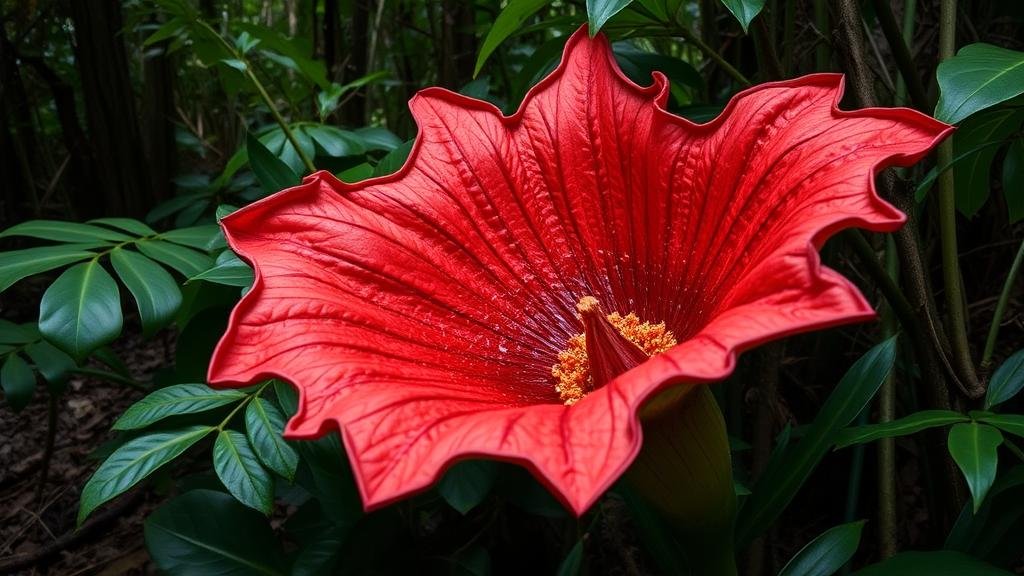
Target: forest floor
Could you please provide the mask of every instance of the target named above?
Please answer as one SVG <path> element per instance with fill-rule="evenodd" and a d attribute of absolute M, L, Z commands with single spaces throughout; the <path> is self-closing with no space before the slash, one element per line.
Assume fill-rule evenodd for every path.
<path fill-rule="evenodd" d="M 53 451 L 45 483 L 39 490 L 48 426 L 48 399 L 45 386 L 40 385 L 32 404 L 18 414 L 5 407 L 0 410 L 0 432 L 5 438 L 0 444 L 0 574 L 82 576 L 137 575 L 155 573 L 144 545 L 143 519 L 161 501 L 160 497 L 144 489 L 131 491 L 98 510 L 76 531 L 76 520 L 80 491 L 99 463 L 91 454 L 111 438 L 110 427 L 116 418 L 144 393 L 125 386 L 93 379 L 73 378 L 57 401 L 58 420 Z M 139 381 L 146 381 L 151 371 L 165 364 L 166 348 L 160 338 L 144 341 L 136 334 L 118 339 L 116 350 Z"/>

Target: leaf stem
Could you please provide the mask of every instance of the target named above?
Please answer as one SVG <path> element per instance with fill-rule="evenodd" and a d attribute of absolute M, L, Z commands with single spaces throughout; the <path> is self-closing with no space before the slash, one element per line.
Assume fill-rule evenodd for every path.
<path fill-rule="evenodd" d="M 750 81 L 719 54 L 700 38 L 691 31 L 683 24 L 679 23 L 676 27 L 683 38 L 694 45 L 704 54 L 717 64 L 730 76 L 745 87 L 748 87 L 752 85 Z"/>
<path fill-rule="evenodd" d="M 1013 285 L 1019 273 L 1024 256 L 1024 242 L 1022 242 L 1009 271 L 996 305 L 990 327 L 985 342 L 980 364 L 983 371 L 987 371 L 990 367 L 992 357 L 1000 328 Z"/>
<path fill-rule="evenodd" d="M 262 83 L 255 74 L 252 66 L 247 60 L 244 55 L 239 52 L 219 33 L 203 20 L 197 20 L 198 24 L 219 40 L 224 47 L 234 58 L 243 63 L 245 73 L 268 108 L 275 121 L 279 124 L 284 134 L 296 152 L 308 172 L 311 173 L 316 171 L 314 164 L 302 149 L 288 124 L 278 110 L 273 100 Z"/>
<path fill-rule="evenodd" d="M 246 398 L 239 402 L 225 418 L 221 422 L 216 429 L 219 432 L 223 431 L 224 429 L 233 417 L 254 398 L 259 397 L 263 391 L 272 381 L 269 380 L 260 385 L 260 386 L 256 391 L 246 396 Z"/>
<path fill-rule="evenodd" d="M 970 353 L 966 330 L 966 312 L 964 303 L 963 286 L 959 265 L 955 204 L 954 171 L 948 170 L 940 174 L 938 180 L 938 202 L 942 265 L 946 304 L 948 309 L 951 355 L 966 395 L 972 398 L 979 398 L 984 392 L 984 388 L 979 384 Z M 940 7 L 939 58 L 940 62 L 952 57 L 955 50 L 956 0 L 942 0 Z M 952 137 L 948 137 L 938 147 L 938 165 L 944 166 L 952 163 L 954 154 Z"/>

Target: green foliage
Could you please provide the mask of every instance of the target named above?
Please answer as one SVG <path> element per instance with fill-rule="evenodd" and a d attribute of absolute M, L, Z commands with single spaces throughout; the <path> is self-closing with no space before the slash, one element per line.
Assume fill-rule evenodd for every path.
<path fill-rule="evenodd" d="M 874 441 L 880 439 L 914 434 L 930 428 L 944 426 L 969 421 L 967 417 L 957 412 L 945 410 L 924 410 L 890 422 L 847 428 L 840 433 L 836 440 L 836 447 L 840 448 Z"/>
<path fill-rule="evenodd" d="M 859 547 L 861 536 L 865 521 L 858 521 L 834 527 L 821 534 L 799 551 L 786 565 L 779 573 L 779 576 L 829 576 L 839 571 L 852 557 Z"/>
<path fill-rule="evenodd" d="M 124 430 L 141 429 L 171 416 L 201 413 L 239 401 L 247 397 L 244 392 L 235 389 L 223 390 L 215 390 L 203 384 L 176 384 L 159 390 L 148 395 L 134 404 L 122 414 L 113 425 L 113 430 Z"/>
<path fill-rule="evenodd" d="M 120 294 L 117 285 L 108 272 L 95 260 L 73 266 L 66 270 L 45 292 L 40 303 L 39 329 L 46 338 L 78 360 L 85 358 L 92 351 L 113 341 L 120 333 L 122 326 Z"/>
<path fill-rule="evenodd" d="M 248 404 L 245 415 L 246 429 L 246 434 L 257 456 L 264 466 L 290 481 L 294 480 L 299 458 L 296 452 L 282 437 L 286 421 L 284 416 L 271 402 L 257 397 Z"/>
<path fill-rule="evenodd" d="M 589 29 L 589 33 L 593 36 L 598 33 L 608 20 L 628 6 L 634 0 L 587 0 L 586 5 L 588 17 Z"/>
<path fill-rule="evenodd" d="M 493 488 L 498 472 L 498 468 L 494 462 L 479 460 L 469 460 L 457 464 L 448 470 L 438 485 L 438 491 L 449 505 L 464 515 L 483 502 Z"/>
<path fill-rule="evenodd" d="M 764 6 L 765 0 L 721 0 L 721 2 L 732 14 L 741 25 L 744 31 L 747 32 L 751 21 L 760 13 Z"/>
<path fill-rule="evenodd" d="M 273 502 L 274 482 L 269 473 L 261 464 L 245 435 L 233 430 L 221 430 L 218 434 L 213 450 L 213 461 L 214 469 L 228 491 L 242 503 L 267 515 L 271 513 Z"/>
<path fill-rule="evenodd" d="M 1011 356 L 996 369 L 989 382 L 984 403 L 985 409 L 989 409 L 1009 400 L 1018 394 L 1024 387 L 1024 350 L 1020 350 Z"/>
<path fill-rule="evenodd" d="M 230 495 L 209 490 L 195 490 L 177 497 L 163 505 L 147 518 L 145 524 L 145 537 L 147 548 L 155 563 L 168 574 L 188 574 L 198 576 L 246 576 L 253 575 L 284 576 L 287 572 L 284 554 L 270 527 L 260 515 L 239 504 Z"/>
<path fill-rule="evenodd" d="M 975 422 L 955 424 L 951 429 L 948 438 L 948 446 L 950 454 L 965 476 L 973 498 L 974 511 L 977 512 L 995 478 L 998 460 L 997 448 L 1003 441 L 1003 437 L 999 430 L 991 426 Z"/>
<path fill-rule="evenodd" d="M 883 562 L 868 567 L 855 573 L 853 576 L 1010 576 L 1009 572 L 994 567 L 965 554 L 951 551 L 933 551 L 931 552 L 903 552 Z"/>
<path fill-rule="evenodd" d="M 77 523 L 81 525 L 91 512 L 104 503 L 123 493 L 151 474 L 158 468 L 173 460 L 194 444 L 213 431 L 213 427 L 199 425 L 177 430 L 151 433 L 132 439 L 121 446 L 103 462 L 86 484 L 82 491 Z"/>
<path fill-rule="evenodd" d="M 935 118 L 952 124 L 958 123 L 975 113 L 1006 101 L 1024 93 L 1024 52 L 1016 51 L 982 43 L 975 43 L 961 48 L 955 57 L 941 63 L 936 73 L 941 94 L 935 113 Z"/>
<path fill-rule="evenodd" d="M 896 338 L 890 338 L 870 350 L 852 366 L 823 405 L 799 443 L 783 452 L 778 465 L 768 467 L 754 486 L 751 494 L 741 511 L 737 523 L 737 542 L 746 543 L 765 530 L 783 510 L 806 480 L 814 468 L 835 442 L 844 427 L 849 424 L 873 397 L 892 368 L 895 358 Z"/>

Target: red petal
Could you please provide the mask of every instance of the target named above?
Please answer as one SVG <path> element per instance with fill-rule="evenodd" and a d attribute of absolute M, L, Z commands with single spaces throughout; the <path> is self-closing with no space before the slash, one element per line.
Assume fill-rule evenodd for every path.
<path fill-rule="evenodd" d="M 409 104 L 421 130 L 408 163 L 395 175 L 349 186 L 324 173 L 223 219 L 230 245 L 257 268 L 257 282 L 238 306 L 210 365 L 210 382 L 235 385 L 277 375 L 294 383 L 301 393 L 300 409 L 286 430 L 293 437 L 313 437 L 340 426 L 365 504 L 373 508 L 430 485 L 455 458 L 485 456 L 524 463 L 576 513 L 582 513 L 627 467 L 641 444 L 636 412 L 647 397 L 668 384 L 712 381 L 728 375 L 738 351 L 794 332 L 872 317 L 873 312 L 851 283 L 819 264 L 816 250 L 829 235 L 849 225 L 889 231 L 901 225 L 904 216 L 874 195 L 872 177 L 883 165 L 914 163 L 940 139 L 949 127 L 910 110 L 838 111 L 841 77 L 825 74 L 757 87 L 737 96 L 715 122 L 698 126 L 664 112 L 666 81 L 658 74 L 652 86 L 640 89 L 621 76 L 603 36 L 590 40 L 582 30 L 569 39 L 561 67 L 531 91 L 517 115 L 503 118 L 491 105 L 435 88 L 423 91 Z M 569 336 L 582 330 L 573 307 L 585 295 L 594 295 L 607 311 L 636 312 L 643 320 L 664 321 L 683 343 L 620 376 L 570 408 L 560 405 L 549 371 Z"/>

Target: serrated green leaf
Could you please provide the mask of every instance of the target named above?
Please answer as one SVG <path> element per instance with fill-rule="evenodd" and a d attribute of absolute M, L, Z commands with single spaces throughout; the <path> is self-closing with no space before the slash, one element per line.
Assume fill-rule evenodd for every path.
<path fill-rule="evenodd" d="M 136 248 L 145 255 L 177 271 L 187 278 L 207 270 L 213 266 L 214 260 L 209 256 L 186 247 L 159 240 L 147 240 L 136 243 Z"/>
<path fill-rule="evenodd" d="M 768 528 L 790 501 L 834 443 L 837 435 L 857 416 L 874 396 L 895 363 L 896 339 L 891 338 L 872 348 L 850 368 L 825 402 L 799 442 L 780 457 L 780 464 L 762 474 L 745 503 L 737 522 L 737 542 L 744 545 Z"/>
<path fill-rule="evenodd" d="M 1024 350 L 1020 350 L 1004 361 L 996 370 L 989 381 L 984 404 L 985 410 L 998 405 L 1012 398 L 1024 388 Z"/>
<path fill-rule="evenodd" d="M 35 389 L 36 377 L 27 363 L 17 354 L 10 354 L 0 369 L 0 385 L 4 392 L 6 401 L 15 412 L 19 412 L 31 402 Z"/>
<path fill-rule="evenodd" d="M 484 64 L 497 47 L 506 39 L 518 30 L 528 18 L 548 4 L 552 0 L 520 0 L 513 2 L 509 2 L 497 17 L 483 42 L 475 65 L 474 76 L 478 75 Z"/>
<path fill-rule="evenodd" d="M 741 25 L 745 33 L 748 32 L 748 28 L 751 21 L 760 13 L 764 6 L 766 0 L 721 0 L 721 2 L 733 15 Z"/>
<path fill-rule="evenodd" d="M 780 572 L 778 576 L 829 576 L 839 571 L 852 557 L 859 546 L 861 535 L 865 522 L 859 521 L 834 527 L 823 533 L 809 543 L 795 555 Z"/>
<path fill-rule="evenodd" d="M 109 217 L 107 218 L 101 218 L 90 220 L 86 223 L 93 224 L 99 224 L 125 231 L 135 235 L 139 237 L 152 236 L 158 233 L 143 222 L 131 218 Z"/>
<path fill-rule="evenodd" d="M 45 291 L 40 304 L 39 330 L 46 339 L 79 361 L 95 349 L 111 342 L 120 334 L 122 327 L 122 316 L 119 290 L 115 281 L 97 261 L 93 260 L 78 264 L 64 271 L 52 285 Z"/>
<path fill-rule="evenodd" d="M 279 543 L 266 519 L 240 504 L 226 493 L 209 490 L 193 490 L 167 502 L 146 518 L 144 529 L 147 550 L 155 563 L 164 573 L 194 576 L 283 576 L 288 573 L 285 558 Z"/>
<path fill-rule="evenodd" d="M 55 393 L 63 392 L 63 385 L 66 381 L 70 370 L 76 368 L 75 360 L 49 343 L 41 340 L 28 345 L 25 349 L 26 353 L 36 366 L 36 370 L 45 378 L 50 385 L 50 392 Z"/>
<path fill-rule="evenodd" d="M 840 433 L 836 441 L 836 447 L 841 448 L 873 441 L 879 439 L 913 434 L 926 429 L 967 421 L 970 419 L 958 412 L 946 410 L 927 410 L 918 412 L 890 422 L 847 428 Z"/>
<path fill-rule="evenodd" d="M 586 5 L 589 27 L 588 32 L 592 37 L 598 33 L 607 21 L 630 4 L 634 0 L 587 0 Z"/>
<path fill-rule="evenodd" d="M 127 430 L 143 428 L 169 416 L 200 413 L 242 400 L 246 397 L 246 393 L 233 389 L 219 390 L 211 388 L 205 384 L 189 383 L 169 386 L 151 393 L 128 408 L 113 425 L 114 430 Z"/>
<path fill-rule="evenodd" d="M 484 501 L 491 491 L 496 480 L 498 470 L 495 462 L 484 460 L 470 460 L 457 463 L 448 470 L 438 485 L 438 491 L 448 504 L 464 515 Z"/>
<path fill-rule="evenodd" d="M 78 243 L 88 243 L 108 241 L 118 242 L 131 240 L 131 237 L 119 232 L 103 227 L 75 222 L 48 220 L 32 220 L 12 226 L 0 233 L 0 238 L 12 236 L 24 236 L 59 242 Z"/>
<path fill-rule="evenodd" d="M 0 293 L 24 278 L 93 257 L 97 254 L 88 250 L 103 244 L 65 244 L 65 245 L 37 247 L 0 253 Z"/>
<path fill-rule="evenodd" d="M 187 429 L 155 433 L 135 438 L 125 443 L 104 461 L 82 489 L 77 523 L 81 525 L 88 515 L 99 506 L 123 493 L 142 480 L 158 468 L 174 459 L 215 429 L 209 426 L 194 426 Z"/>
<path fill-rule="evenodd" d="M 246 434 L 259 460 L 268 468 L 290 481 L 293 481 L 298 462 L 298 453 L 286 442 L 282 436 L 286 421 L 284 415 L 271 403 L 261 398 L 254 398 L 246 408 Z"/>
<path fill-rule="evenodd" d="M 136 301 L 143 327 L 144 334 L 149 335 L 168 324 L 173 318 L 182 302 L 182 295 L 177 283 L 166 270 L 148 258 L 136 252 L 118 248 L 111 252 L 110 257 L 114 269 Z"/>
<path fill-rule="evenodd" d="M 267 515 L 272 511 L 274 490 L 273 479 L 262 465 L 245 436 L 239 432 L 232 430 L 222 430 L 218 435 L 213 452 L 213 462 L 216 473 L 230 493 L 242 503 Z"/>
<path fill-rule="evenodd" d="M 976 514 L 995 478 L 998 462 L 997 448 L 1003 441 L 1002 435 L 998 429 L 988 425 L 971 422 L 954 425 L 949 433 L 947 445 L 951 455 L 965 476 L 973 498 L 973 509 Z"/>
<path fill-rule="evenodd" d="M 936 75 L 940 90 L 940 96 L 935 112 L 935 118 L 951 124 L 958 123 L 974 113 L 986 109 L 1024 93 L 1024 52 L 1016 51 L 982 43 L 975 43 L 961 48 L 954 57 L 939 64 Z"/>
<path fill-rule="evenodd" d="M 249 134 L 247 138 L 247 150 L 250 165 L 265 192 L 269 194 L 298 185 L 300 181 L 299 177 L 291 167 L 272 153 L 261 141 Z"/>

